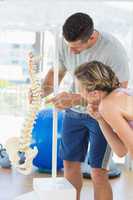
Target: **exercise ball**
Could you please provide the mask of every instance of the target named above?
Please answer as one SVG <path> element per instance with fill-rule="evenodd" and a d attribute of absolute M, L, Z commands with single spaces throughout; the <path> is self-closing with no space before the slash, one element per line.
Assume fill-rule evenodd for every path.
<path fill-rule="evenodd" d="M 53 126 L 53 110 L 51 109 L 43 109 L 37 114 L 34 126 L 32 132 L 32 143 L 31 147 L 32 147 L 36 146 L 38 150 L 38 154 L 37 155 L 34 159 L 33 161 L 33 165 L 39 168 L 39 170 L 43 170 L 49 172 L 51 172 L 52 166 L 52 144 Z M 61 134 L 62 128 L 63 112 L 59 111 L 61 112 L 58 112 L 58 121 L 57 140 L 57 170 L 60 170 L 62 167 L 63 169 L 63 162 L 60 156 L 60 148 Z"/>

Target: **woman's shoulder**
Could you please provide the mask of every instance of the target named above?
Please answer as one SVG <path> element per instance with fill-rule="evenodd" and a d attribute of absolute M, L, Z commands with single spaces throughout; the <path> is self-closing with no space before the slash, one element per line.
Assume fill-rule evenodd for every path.
<path fill-rule="evenodd" d="M 115 90 L 112 92 L 103 99 L 102 100 L 99 106 L 99 110 L 104 110 L 108 111 L 107 114 L 112 113 L 113 111 L 114 115 L 120 113 L 120 111 L 123 115 L 124 116 L 129 120 L 133 120 L 133 95 L 129 95 L 125 92 L 121 92 L 125 90 Z M 125 91 L 127 91 L 126 88 Z"/>
<path fill-rule="evenodd" d="M 117 89 L 116 89 L 106 96 L 102 101 L 102 102 L 107 104 L 111 106 L 112 105 L 113 106 L 114 104 L 114 106 L 122 103 L 126 97 L 128 95 L 124 92 L 122 91 L 124 90 L 120 90 L 123 88 L 119 88 Z"/>
<path fill-rule="evenodd" d="M 125 88 L 118 88 L 114 90 L 109 94 L 108 94 L 106 99 L 111 99 L 114 98 L 112 99 L 122 97 L 124 95 L 125 97 L 126 93 L 124 92 L 125 90 Z M 124 90 L 123 91 L 123 89 L 124 89 Z"/>
<path fill-rule="evenodd" d="M 105 101 L 103 102 L 107 104 L 106 105 L 111 107 L 114 108 L 122 108 L 126 106 L 127 107 L 133 107 L 133 89 L 123 88 L 119 88 L 115 90 L 108 95 L 107 96 L 103 101 Z"/>
<path fill-rule="evenodd" d="M 117 98 L 122 97 L 126 96 L 124 97 L 129 96 L 133 96 L 133 89 L 131 88 L 118 88 L 116 89 L 109 94 L 108 96 L 109 98 L 113 98 L 116 97 Z"/>
<path fill-rule="evenodd" d="M 126 94 L 130 96 L 133 96 L 133 88 L 118 88 L 114 90 L 115 93 L 124 94 Z"/>

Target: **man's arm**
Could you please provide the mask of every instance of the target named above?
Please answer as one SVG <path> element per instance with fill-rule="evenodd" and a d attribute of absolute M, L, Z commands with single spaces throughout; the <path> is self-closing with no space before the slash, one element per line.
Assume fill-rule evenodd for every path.
<path fill-rule="evenodd" d="M 80 94 L 70 93 L 66 92 L 62 92 L 58 94 L 54 97 L 46 101 L 45 103 L 53 103 L 54 105 L 57 109 L 62 109 L 60 110 L 73 107 L 77 105 L 85 105 L 86 101 L 82 98 Z"/>
<path fill-rule="evenodd" d="M 54 73 L 53 69 L 50 69 L 45 77 L 42 81 L 41 88 L 41 94 L 42 98 L 47 96 L 53 92 L 53 85 Z M 65 71 L 61 70 L 63 71 L 59 70 L 59 84 L 65 75 Z M 29 103 L 32 103 L 32 91 L 30 88 L 28 94 Z"/>
<path fill-rule="evenodd" d="M 41 87 L 42 89 L 42 97 L 46 97 L 47 96 L 53 92 L 54 82 L 54 73 L 53 69 L 50 69 L 47 74 L 45 78 L 43 79 Z M 60 83 L 61 82 L 65 75 L 66 71 L 60 70 L 59 71 L 59 85 Z"/>

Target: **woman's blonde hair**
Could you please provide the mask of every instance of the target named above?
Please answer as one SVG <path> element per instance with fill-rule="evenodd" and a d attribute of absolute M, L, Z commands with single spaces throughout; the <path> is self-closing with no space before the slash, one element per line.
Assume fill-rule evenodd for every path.
<path fill-rule="evenodd" d="M 76 69 L 75 74 L 76 77 L 81 83 L 85 88 L 88 91 L 100 90 L 108 92 L 110 92 L 119 87 L 120 84 L 118 79 L 114 72 L 113 71 L 110 67 L 98 61 L 93 61 L 91 62 L 85 63 L 81 65 Z"/>

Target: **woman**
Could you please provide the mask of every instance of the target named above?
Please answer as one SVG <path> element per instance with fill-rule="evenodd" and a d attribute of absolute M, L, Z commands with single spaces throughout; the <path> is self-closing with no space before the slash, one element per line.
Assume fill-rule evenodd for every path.
<path fill-rule="evenodd" d="M 103 64 L 97 61 L 91 61 L 93 62 L 86 63 L 80 66 L 75 72 L 76 77 L 78 86 L 80 90 L 81 95 L 86 99 L 88 103 L 88 107 L 87 109 L 90 115 L 97 120 L 100 126 L 105 137 L 113 150 L 118 156 L 123 157 L 128 151 L 133 159 L 133 89 L 121 88 L 119 81 L 117 77 L 110 67 Z"/>

